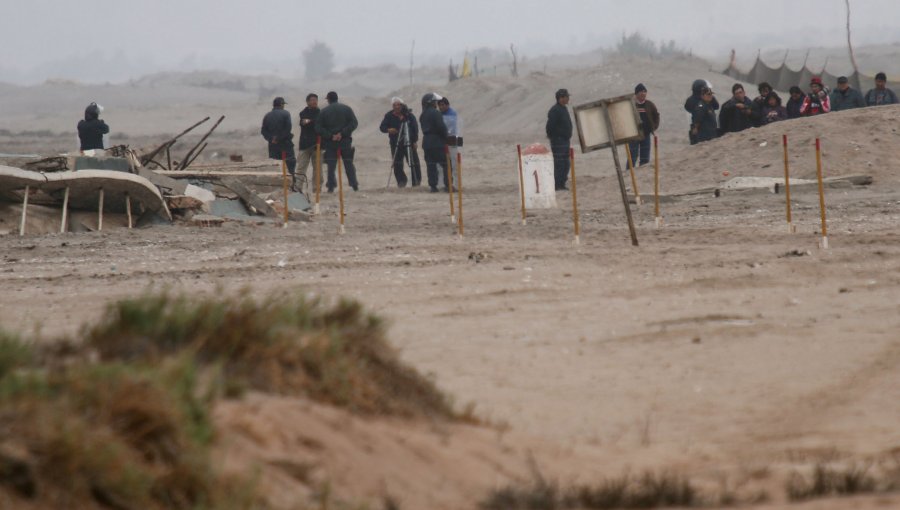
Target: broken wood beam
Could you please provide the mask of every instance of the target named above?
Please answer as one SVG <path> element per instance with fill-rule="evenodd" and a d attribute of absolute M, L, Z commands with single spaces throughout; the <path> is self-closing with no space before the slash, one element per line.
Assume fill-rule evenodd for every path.
<path fill-rule="evenodd" d="M 221 184 L 235 193 L 247 206 L 251 207 L 264 216 L 275 218 L 279 216 L 276 210 L 262 198 L 248 188 L 239 179 L 232 177 L 221 179 Z"/>
<path fill-rule="evenodd" d="M 183 170 L 194 160 L 191 157 L 196 149 L 202 144 L 206 141 L 206 140 L 221 123 L 225 118 L 223 114 L 218 120 L 212 127 L 201 139 L 186 155 L 183 159 L 181 164 L 178 168 L 178 170 Z"/>

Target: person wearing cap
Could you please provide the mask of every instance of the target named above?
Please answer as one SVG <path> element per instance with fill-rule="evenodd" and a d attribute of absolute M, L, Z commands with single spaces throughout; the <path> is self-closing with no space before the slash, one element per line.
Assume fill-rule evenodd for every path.
<path fill-rule="evenodd" d="M 441 96 L 435 93 L 428 93 L 423 96 L 421 101 L 423 110 L 419 118 L 422 135 L 423 150 L 426 163 L 428 184 L 432 193 L 438 193 L 438 166 L 443 169 L 445 191 L 450 191 L 450 185 L 446 157 L 448 131 L 442 115 L 437 108 L 437 103 Z"/>
<path fill-rule="evenodd" d="M 660 121 L 660 115 L 658 110 L 654 103 L 647 99 L 648 91 L 646 87 L 641 83 L 636 86 L 634 90 L 635 93 L 634 100 L 641 122 L 641 127 L 644 137 L 641 141 L 630 142 L 629 147 L 634 163 L 640 166 L 648 164 L 650 160 L 651 148 L 651 135 L 658 129 Z"/>
<path fill-rule="evenodd" d="M 755 111 L 754 101 L 751 101 L 746 95 L 743 85 L 739 83 L 735 83 L 732 88 L 733 97 L 725 102 L 722 107 L 719 116 L 719 132 L 721 136 L 728 133 L 736 133 L 754 127 L 755 123 L 753 118 Z"/>
<path fill-rule="evenodd" d="M 457 160 L 457 156 L 463 143 L 463 139 L 461 135 L 461 123 L 458 115 L 455 109 L 451 108 L 449 99 L 445 96 L 437 101 L 438 109 L 441 113 L 448 131 L 447 143 L 450 155 L 450 180 L 455 182 L 453 177 L 456 173 L 458 164 Z"/>
<path fill-rule="evenodd" d="M 573 131 L 573 124 L 567 106 L 571 97 L 566 89 L 560 89 L 555 93 L 556 103 L 549 109 L 545 130 L 551 146 L 554 162 L 555 190 L 566 190 L 569 171 L 570 144 Z"/>
<path fill-rule="evenodd" d="M 690 121 L 689 136 L 690 144 L 693 145 L 698 142 L 694 134 L 694 125 L 693 114 L 696 109 L 703 101 L 701 94 L 704 88 L 706 88 L 712 91 L 712 86 L 710 82 L 702 79 L 697 79 L 692 84 L 692 95 L 685 100 L 684 109 L 688 114 Z M 719 109 L 719 103 L 713 94 L 712 102 L 708 103 L 708 107 L 713 109 L 714 111 Z"/>
<path fill-rule="evenodd" d="M 404 171 L 404 159 L 409 164 L 412 183 L 413 187 L 421 185 L 421 174 L 420 163 L 417 152 L 417 147 L 419 136 L 419 130 L 417 120 L 403 100 L 398 97 L 392 97 L 392 109 L 385 114 L 380 126 L 380 132 L 388 134 L 392 160 L 392 166 L 398 187 L 403 189 L 409 182 Z"/>
<path fill-rule="evenodd" d="M 800 109 L 801 116 L 813 116 L 830 112 L 831 108 L 830 99 L 820 77 L 812 77 L 810 84 L 810 92 L 806 97 Z"/>
<path fill-rule="evenodd" d="M 307 171 L 311 163 L 314 164 L 313 159 L 315 155 L 317 136 L 315 129 L 315 123 L 320 111 L 318 104 L 318 96 L 314 93 L 309 93 L 306 98 L 306 106 L 299 114 L 300 133 L 298 147 L 298 169 L 299 175 L 303 176 L 303 180 L 308 184 L 309 180 L 307 175 Z"/>
<path fill-rule="evenodd" d="M 283 108 L 287 103 L 283 97 L 276 97 L 273 101 L 273 109 L 264 116 L 260 133 L 268 143 L 268 153 L 270 158 L 280 160 L 285 159 L 290 174 L 292 178 L 292 188 L 296 187 L 296 178 L 295 173 L 297 161 L 294 152 L 291 115 Z"/>
<path fill-rule="evenodd" d="M 751 113 L 752 122 L 754 127 L 759 127 L 765 123 L 764 115 L 763 115 L 762 110 L 766 107 L 769 94 L 773 91 L 773 87 L 767 82 L 763 82 L 758 85 L 759 96 L 753 99 Z"/>
<path fill-rule="evenodd" d="M 330 194 L 337 185 L 336 171 L 338 150 L 340 150 L 349 184 L 355 192 L 359 189 L 354 161 L 355 150 L 352 146 L 352 135 L 358 126 L 358 121 L 352 109 L 338 100 L 338 94 L 331 90 L 326 96 L 329 105 L 320 111 L 315 123 L 316 131 L 322 137 L 322 141 L 325 151 L 325 159 L 328 169 L 328 173 L 326 185 L 327 190 Z"/>
<path fill-rule="evenodd" d="M 789 119 L 798 118 L 802 116 L 800 111 L 806 97 L 806 95 L 799 86 L 794 85 L 789 89 L 790 97 L 785 106 L 788 118 Z"/>
<path fill-rule="evenodd" d="M 866 106 L 877 106 L 894 104 L 898 104 L 898 97 L 891 89 L 886 88 L 887 78 L 885 72 L 878 72 L 875 77 L 875 88 L 868 91 L 865 97 Z"/>
<path fill-rule="evenodd" d="M 713 105 L 714 97 L 713 91 L 707 87 L 703 87 L 700 92 L 701 102 L 695 106 L 692 116 L 692 129 L 691 133 L 698 143 L 715 139 L 718 135 L 718 126 L 716 116 L 716 110 Z"/>
<path fill-rule="evenodd" d="M 837 79 L 837 88 L 830 95 L 831 111 L 835 112 L 864 107 L 866 106 L 865 101 L 861 93 L 857 90 L 850 87 L 848 77 L 842 76 Z"/>
<path fill-rule="evenodd" d="M 97 103 L 93 102 L 85 108 L 84 119 L 78 122 L 77 127 L 81 151 L 97 149 L 104 149 L 103 136 L 109 133 L 109 127 L 103 120 L 99 119 L 101 108 Z"/>

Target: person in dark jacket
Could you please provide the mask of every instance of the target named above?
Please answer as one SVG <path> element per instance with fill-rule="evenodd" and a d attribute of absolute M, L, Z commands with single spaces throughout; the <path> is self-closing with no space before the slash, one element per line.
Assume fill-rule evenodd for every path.
<path fill-rule="evenodd" d="M 359 186 L 354 161 L 354 154 L 355 150 L 352 146 L 352 134 L 358 126 L 358 122 L 354 112 L 349 106 L 339 103 L 337 93 L 331 90 L 326 96 L 329 105 L 320 112 L 315 124 L 317 133 L 321 135 L 325 151 L 325 158 L 328 168 L 328 174 L 326 186 L 328 192 L 332 193 L 337 185 L 336 171 L 337 161 L 337 153 L 339 149 L 348 181 L 354 191 L 358 191 Z"/>
<path fill-rule="evenodd" d="M 761 112 L 763 125 L 767 125 L 776 122 L 788 119 L 787 109 L 782 104 L 780 96 L 775 91 L 770 91 L 766 99 L 766 106 L 764 106 Z"/>
<path fill-rule="evenodd" d="M 635 88 L 635 103 L 641 122 L 641 128 L 645 139 L 635 142 L 630 142 L 629 147 L 633 160 L 636 165 L 641 166 L 648 164 L 650 160 L 651 148 L 651 135 L 658 129 L 660 122 L 660 117 L 658 109 L 653 102 L 647 99 L 648 90 L 643 84 L 638 84 Z"/>
<path fill-rule="evenodd" d="M 745 91 L 742 85 L 738 83 L 733 85 L 732 90 L 733 94 L 732 98 L 725 102 L 721 109 L 719 116 L 719 131 L 721 135 L 728 133 L 739 132 L 754 126 L 753 113 L 754 115 L 754 102 L 747 98 Z"/>
<path fill-rule="evenodd" d="M 316 149 L 317 135 L 315 129 L 315 124 L 320 111 L 318 107 L 318 95 L 311 93 L 306 96 L 306 106 L 299 114 L 300 133 L 298 147 L 298 170 L 304 181 L 309 184 L 307 170 L 311 163 L 315 165 L 314 157 Z"/>
<path fill-rule="evenodd" d="M 700 93 L 701 97 L 701 101 L 695 108 L 692 115 L 692 134 L 698 143 L 714 139 L 718 136 L 718 127 L 716 119 L 716 110 L 714 106 L 715 97 L 711 89 L 707 87 L 703 87 Z"/>
<path fill-rule="evenodd" d="M 273 101 L 273 109 L 264 116 L 260 133 L 267 140 L 269 158 L 279 160 L 286 159 L 288 170 L 292 178 L 292 186 L 296 186 L 296 178 L 295 173 L 297 161 L 294 152 L 291 114 L 284 109 L 286 102 L 283 97 L 276 97 Z"/>
<path fill-rule="evenodd" d="M 752 118 L 754 127 L 759 127 L 764 124 L 764 121 L 762 111 L 766 105 L 768 96 L 773 90 L 773 87 L 767 82 L 763 82 L 758 85 L 759 95 L 753 100 L 752 107 Z"/>
<path fill-rule="evenodd" d="M 801 108 L 805 100 L 806 96 L 800 87 L 795 85 L 790 88 L 790 98 L 787 102 L 785 107 L 789 119 L 792 119 L 801 117 Z"/>
<path fill-rule="evenodd" d="M 842 76 L 837 79 L 837 89 L 830 95 L 831 111 L 835 112 L 864 107 L 866 106 L 865 101 L 861 93 L 857 90 L 850 87 L 848 77 Z"/>
<path fill-rule="evenodd" d="M 571 97 L 566 89 L 560 89 L 555 93 L 556 102 L 549 110 L 545 130 L 550 143 L 554 161 L 555 190 L 565 190 L 569 173 L 570 144 L 573 131 L 573 124 L 567 106 Z"/>
<path fill-rule="evenodd" d="M 84 116 L 84 120 L 79 121 L 77 127 L 80 143 L 80 150 L 104 149 L 103 140 L 103 135 L 109 134 L 109 127 L 104 121 L 99 119 L 101 108 L 94 101 L 85 109 Z"/>
<path fill-rule="evenodd" d="M 449 192 L 450 186 L 447 164 L 447 144 L 448 130 L 441 113 L 437 108 L 437 101 L 442 97 L 434 93 L 426 93 L 421 100 L 423 110 L 419 119 L 423 140 L 423 150 L 426 163 L 428 183 L 432 193 L 438 192 L 438 167 L 442 167 L 445 190 Z"/>
<path fill-rule="evenodd" d="M 894 104 L 898 104 L 898 97 L 891 89 L 886 88 L 887 78 L 885 72 L 878 72 L 875 77 L 875 88 L 868 91 L 865 97 L 866 105 L 869 106 L 877 106 Z"/>
<path fill-rule="evenodd" d="M 389 134 L 389 142 L 392 158 L 392 166 L 398 187 L 403 189 L 407 184 L 407 177 L 404 171 L 404 160 L 409 164 L 412 181 L 412 186 L 419 186 L 421 182 L 421 172 L 417 149 L 419 134 L 418 124 L 407 105 L 398 97 L 393 97 L 392 102 L 392 109 L 385 114 L 380 126 L 380 132 Z"/>
<path fill-rule="evenodd" d="M 684 107 L 690 118 L 689 140 L 692 146 L 698 142 L 694 134 L 694 127 L 693 114 L 697 106 L 703 102 L 701 95 L 702 89 L 707 88 L 712 92 L 712 86 L 707 80 L 697 79 L 692 84 L 692 95 L 685 100 Z M 712 101 L 709 105 L 714 111 L 719 109 L 719 104 L 714 95 Z"/>

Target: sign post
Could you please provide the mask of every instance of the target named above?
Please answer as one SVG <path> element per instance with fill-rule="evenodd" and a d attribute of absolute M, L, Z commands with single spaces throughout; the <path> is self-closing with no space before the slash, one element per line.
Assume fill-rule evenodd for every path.
<path fill-rule="evenodd" d="M 643 139 L 639 116 L 631 94 L 584 104 L 574 107 L 576 124 L 583 154 L 584 153 L 611 147 L 616 171 L 633 247 L 639 245 L 628 199 L 622 167 L 616 145 Z"/>

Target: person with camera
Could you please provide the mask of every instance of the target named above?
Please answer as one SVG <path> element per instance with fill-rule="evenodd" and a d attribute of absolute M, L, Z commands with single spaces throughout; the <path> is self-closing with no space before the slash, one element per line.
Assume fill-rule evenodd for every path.
<path fill-rule="evenodd" d="M 750 128 L 754 126 L 754 122 L 753 117 L 755 109 L 754 102 L 747 97 L 743 85 L 737 83 L 732 86 L 733 97 L 723 104 L 719 116 L 719 129 L 721 135 L 739 132 Z"/>
<path fill-rule="evenodd" d="M 426 163 L 428 183 L 432 193 L 438 193 L 438 166 L 443 169 L 445 187 L 449 191 L 449 178 L 445 150 L 447 146 L 448 131 L 442 115 L 437 108 L 437 102 L 442 97 L 434 93 L 428 93 L 423 96 L 421 101 L 423 110 L 419 119 L 423 137 L 423 149 Z"/>
<path fill-rule="evenodd" d="M 411 111 L 401 98 L 395 96 L 392 100 L 392 109 L 385 114 L 380 126 L 380 132 L 388 134 L 392 160 L 392 167 L 398 188 L 404 188 L 408 182 L 404 169 L 404 159 L 410 167 L 411 186 L 415 187 L 421 185 L 421 172 L 420 163 L 417 152 L 417 147 L 419 136 L 419 129 L 417 121 Z"/>
<path fill-rule="evenodd" d="M 800 109 L 801 116 L 813 116 L 831 112 L 831 107 L 830 100 L 827 91 L 824 86 L 820 77 L 812 77 L 810 84 L 811 91 L 806 97 Z"/>
<path fill-rule="evenodd" d="M 85 109 L 84 120 L 79 121 L 77 127 L 80 143 L 80 151 L 98 149 L 104 149 L 103 136 L 109 133 L 109 127 L 103 120 L 99 119 L 101 108 L 97 103 L 93 102 Z"/>

